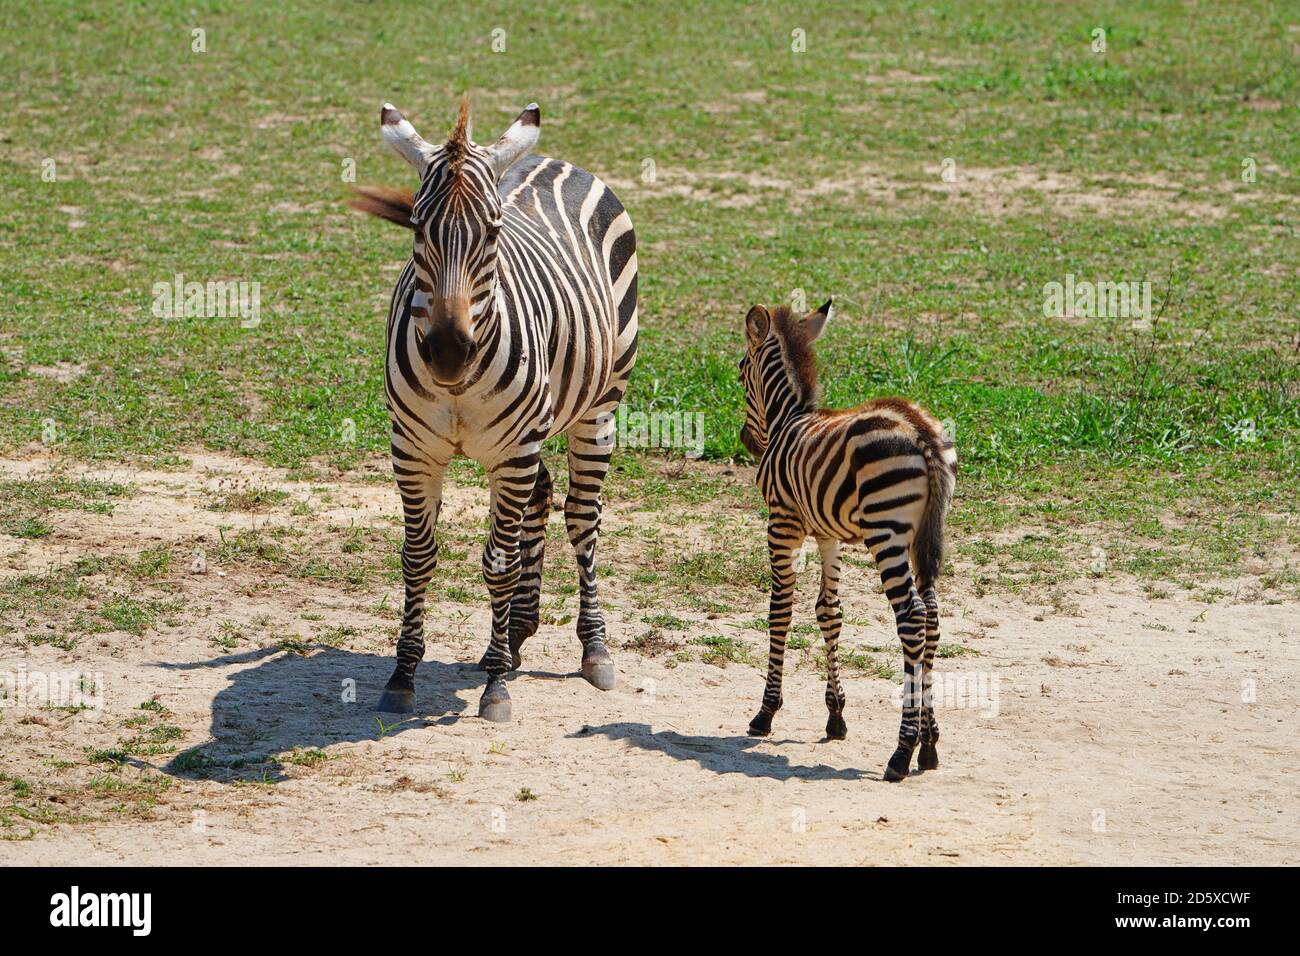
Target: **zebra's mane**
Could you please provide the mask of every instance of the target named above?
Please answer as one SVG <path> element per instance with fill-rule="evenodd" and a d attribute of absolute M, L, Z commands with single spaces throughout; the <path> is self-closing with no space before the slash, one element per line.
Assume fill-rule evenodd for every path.
<path fill-rule="evenodd" d="M 467 91 L 462 97 L 456 124 L 444 148 L 447 163 L 455 178 L 460 180 L 465 160 L 471 147 L 470 118 L 469 96 Z"/>
<path fill-rule="evenodd" d="M 786 376 L 802 407 L 813 408 L 818 404 L 820 393 L 815 356 L 802 319 L 793 315 L 789 307 L 782 305 L 771 311 L 773 330 L 780 342 L 782 357 L 786 370 Z"/>

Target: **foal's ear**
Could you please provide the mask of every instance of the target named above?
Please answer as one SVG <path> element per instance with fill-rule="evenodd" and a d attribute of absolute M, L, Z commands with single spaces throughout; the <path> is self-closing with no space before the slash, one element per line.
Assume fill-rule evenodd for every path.
<path fill-rule="evenodd" d="M 381 109 L 381 132 L 385 142 L 412 165 L 422 176 L 438 147 L 429 144 L 416 132 L 414 128 L 392 104 L 386 102 Z"/>
<path fill-rule="evenodd" d="M 771 322 L 770 315 L 767 309 L 761 305 L 754 305 L 746 316 L 746 330 L 747 338 L 751 347 L 757 347 L 765 340 L 770 330 Z"/>
<path fill-rule="evenodd" d="M 832 313 L 832 300 L 828 299 L 818 310 L 805 316 L 802 323 L 810 342 L 816 340 L 822 332 Z"/>

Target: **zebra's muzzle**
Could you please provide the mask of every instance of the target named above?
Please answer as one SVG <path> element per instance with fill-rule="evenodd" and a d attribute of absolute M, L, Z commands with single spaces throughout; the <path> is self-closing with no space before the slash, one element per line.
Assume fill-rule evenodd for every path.
<path fill-rule="evenodd" d="M 473 338 L 452 330 L 440 336 L 433 334 L 424 337 L 420 343 L 420 355 L 428 367 L 433 378 L 439 385 L 454 386 L 464 379 L 477 353 L 477 347 Z"/>

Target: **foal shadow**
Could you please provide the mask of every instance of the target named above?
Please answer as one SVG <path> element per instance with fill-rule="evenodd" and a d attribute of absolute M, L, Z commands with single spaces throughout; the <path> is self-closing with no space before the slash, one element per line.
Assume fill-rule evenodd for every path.
<path fill-rule="evenodd" d="M 319 645 L 303 655 L 275 648 L 267 648 L 190 663 L 159 663 L 152 665 L 178 674 L 212 668 L 230 668 L 227 685 L 213 698 L 209 741 L 176 754 L 161 770 L 170 774 L 229 782 L 253 780 L 272 783 L 286 779 L 284 763 L 309 763 L 322 758 L 317 751 L 334 743 L 373 740 L 429 726 L 457 721 L 468 705 L 457 692 L 482 686 L 484 677 L 469 664 L 424 661 L 416 671 L 417 711 L 412 715 L 382 714 L 372 710 L 393 668 L 393 656 L 350 651 Z"/>
<path fill-rule="evenodd" d="M 760 752 L 754 749 L 762 743 L 772 744 L 771 739 L 746 736 L 725 737 L 690 736 L 671 731 L 654 732 L 647 723 L 618 722 L 597 726 L 586 726 L 567 736 L 574 738 L 600 735 L 612 740 L 618 740 L 643 750 L 660 752 L 677 760 L 697 762 L 703 769 L 719 774 L 739 773 L 752 778 L 851 781 L 880 779 L 879 775 L 855 769 L 837 769 L 826 765 L 802 766 L 791 764 L 788 757 Z"/>

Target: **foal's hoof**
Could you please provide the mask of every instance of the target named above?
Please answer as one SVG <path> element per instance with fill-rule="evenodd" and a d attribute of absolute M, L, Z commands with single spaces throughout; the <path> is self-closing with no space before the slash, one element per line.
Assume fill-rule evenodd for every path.
<path fill-rule="evenodd" d="M 616 676 L 613 662 L 611 657 L 603 645 L 595 645 L 589 647 L 584 653 L 581 668 L 581 674 L 591 685 L 603 691 L 607 691 L 613 689 L 616 683 Z"/>
<path fill-rule="evenodd" d="M 390 688 L 386 687 L 374 709 L 379 712 L 403 714 L 413 713 L 415 709 L 415 693 L 413 689 L 397 688 Z"/>
<path fill-rule="evenodd" d="M 511 700 L 503 678 L 498 677 L 490 680 L 481 697 L 479 704 L 478 716 L 486 720 L 498 723 L 505 723 L 511 721 Z"/>
<path fill-rule="evenodd" d="M 923 743 L 920 747 L 917 762 L 917 770 L 922 771 L 936 770 L 939 766 L 939 761 L 937 753 L 937 747 L 932 744 Z"/>
<path fill-rule="evenodd" d="M 830 714 L 826 727 L 826 735 L 829 740 L 842 740 L 846 738 L 847 734 L 847 725 L 841 714 Z"/>
<path fill-rule="evenodd" d="M 771 727 L 773 715 L 764 711 L 760 711 L 753 719 L 750 723 L 747 731 L 748 735 L 757 737 L 768 736 L 771 732 Z"/>
<path fill-rule="evenodd" d="M 896 751 L 889 761 L 883 775 L 883 779 L 888 782 L 899 782 L 908 776 L 911 757 L 911 751 L 900 748 Z"/>

